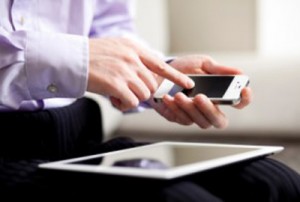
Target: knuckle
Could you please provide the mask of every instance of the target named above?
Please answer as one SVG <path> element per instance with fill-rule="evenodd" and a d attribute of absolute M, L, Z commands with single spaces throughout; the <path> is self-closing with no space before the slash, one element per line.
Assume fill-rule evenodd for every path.
<path fill-rule="evenodd" d="M 211 56 L 207 55 L 203 55 L 201 56 L 204 61 L 214 61 L 214 60 Z"/>
<path fill-rule="evenodd" d="M 200 128 L 205 129 L 209 129 L 211 126 L 211 124 L 207 122 L 202 121 L 198 121 L 200 122 L 197 122 L 197 124 Z"/>
<path fill-rule="evenodd" d="M 183 120 L 182 123 L 182 125 L 184 125 L 188 126 L 193 124 L 193 122 L 187 120 Z"/>
<path fill-rule="evenodd" d="M 212 126 L 209 124 L 202 124 L 200 127 L 203 129 L 208 129 Z"/>
<path fill-rule="evenodd" d="M 142 101 L 146 101 L 146 100 L 150 99 L 151 95 L 150 90 L 147 90 L 143 92 L 142 95 L 141 99 Z"/>
<path fill-rule="evenodd" d="M 125 105 L 121 105 L 118 109 L 121 111 L 126 111 L 130 109 L 129 107 Z"/>
<path fill-rule="evenodd" d="M 168 117 L 166 117 L 167 120 L 171 122 L 176 122 L 176 119 L 172 116 Z"/>
<path fill-rule="evenodd" d="M 216 124 L 215 125 L 216 128 L 223 129 L 227 127 L 228 125 L 228 121 L 226 120 L 222 120 L 224 121 L 221 121 Z"/>
<path fill-rule="evenodd" d="M 122 43 L 128 47 L 134 48 L 134 50 L 137 46 L 137 44 L 131 39 L 125 37 L 121 37 L 120 39 L 121 43 Z"/>
<path fill-rule="evenodd" d="M 137 55 L 134 51 L 130 51 L 130 50 L 125 54 L 123 55 L 122 59 L 125 63 L 130 64 L 136 64 L 137 62 Z"/>
<path fill-rule="evenodd" d="M 123 103 L 120 107 L 119 105 L 119 110 L 124 111 L 126 111 L 137 107 L 139 103 L 136 99 L 130 99 L 125 103 Z"/>
<path fill-rule="evenodd" d="M 132 92 L 137 96 L 140 101 L 143 101 L 147 100 L 151 97 L 151 93 L 149 88 L 142 82 L 138 81 L 136 78 L 128 78 L 127 83 Z"/>
<path fill-rule="evenodd" d="M 142 71 L 144 70 L 140 69 L 137 73 L 138 77 L 145 83 L 147 87 L 150 92 L 150 93 L 154 93 L 157 89 L 158 88 L 158 84 L 154 77 L 148 69 L 145 69 L 143 73 Z"/>
<path fill-rule="evenodd" d="M 131 108 L 136 108 L 138 106 L 139 102 L 137 99 L 130 99 L 128 103 L 128 107 Z"/>
<path fill-rule="evenodd" d="M 166 73 L 167 71 L 166 65 L 159 63 L 158 62 L 157 67 L 158 71 L 161 73 Z"/>
<path fill-rule="evenodd" d="M 171 122 L 176 122 L 176 117 L 172 114 L 170 110 L 166 110 L 168 111 L 165 111 L 164 116 L 165 119 Z"/>

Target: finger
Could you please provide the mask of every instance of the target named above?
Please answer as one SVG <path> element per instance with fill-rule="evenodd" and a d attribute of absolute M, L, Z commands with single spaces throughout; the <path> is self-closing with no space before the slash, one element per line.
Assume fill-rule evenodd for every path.
<path fill-rule="evenodd" d="M 214 74 L 229 75 L 233 75 L 242 74 L 242 71 L 236 68 L 232 67 L 225 66 L 221 65 L 211 65 L 211 66 L 203 68 L 205 72 L 206 71 L 209 74 Z"/>
<path fill-rule="evenodd" d="M 205 58 L 205 61 L 203 61 L 203 70 L 209 74 L 222 74 L 229 75 L 242 74 L 242 71 L 240 69 L 233 67 L 232 67 L 221 65 L 213 61 L 208 58 Z"/>
<path fill-rule="evenodd" d="M 168 95 L 165 95 L 163 98 L 163 100 L 166 106 L 172 111 L 176 118 L 175 119 L 176 122 L 181 124 L 184 125 L 191 125 L 193 122 L 189 116 L 181 109 L 178 107 L 176 102 L 174 102 L 174 98 Z"/>
<path fill-rule="evenodd" d="M 153 107 L 159 114 L 167 120 L 171 122 L 175 122 L 176 120 L 176 118 L 174 114 L 170 109 L 164 102 L 161 102 L 157 104 L 156 102 L 153 106 Z"/>
<path fill-rule="evenodd" d="M 166 108 L 164 111 L 164 113 L 163 117 L 167 120 L 171 122 L 176 122 L 176 118 L 175 115 L 170 108 Z"/>
<path fill-rule="evenodd" d="M 193 122 L 197 124 L 200 127 L 204 129 L 210 128 L 211 124 L 202 113 L 201 110 L 198 110 L 191 99 L 186 97 L 185 95 L 181 93 L 177 93 L 175 96 L 175 100 L 180 108 L 184 111 L 186 112 Z"/>
<path fill-rule="evenodd" d="M 151 95 L 151 93 L 150 91 L 143 81 L 138 77 L 134 78 L 132 78 L 132 79 L 128 81 L 128 86 L 129 88 L 135 95 L 139 100 L 140 101 L 144 101 L 149 99 Z"/>
<path fill-rule="evenodd" d="M 172 81 L 178 85 L 188 89 L 192 88 L 195 85 L 192 79 L 191 79 L 186 75 L 178 71 L 160 59 L 148 53 L 143 53 L 139 56 L 144 65 L 153 72 L 159 75 Z"/>
<path fill-rule="evenodd" d="M 241 101 L 236 105 L 234 105 L 235 108 L 240 109 L 241 109 L 247 106 L 251 103 L 253 98 L 252 93 L 252 92 L 251 88 L 247 87 L 246 87 L 242 90 L 241 95 Z"/>
<path fill-rule="evenodd" d="M 158 83 L 153 72 L 149 71 L 149 70 L 139 59 L 137 62 L 139 67 L 137 71 L 137 74 L 139 78 L 143 81 L 152 94 L 156 91 L 158 87 Z"/>
<path fill-rule="evenodd" d="M 123 58 L 131 71 L 134 71 L 134 75 L 135 73 L 139 79 L 144 83 L 151 93 L 154 93 L 156 90 L 158 86 L 158 84 L 154 76 L 153 72 L 148 69 L 142 62 L 139 57 L 136 53 L 131 51 L 132 50 L 127 50 L 127 55 L 125 56 L 123 56 Z"/>
<path fill-rule="evenodd" d="M 200 94 L 193 98 L 193 102 L 194 101 L 196 107 L 201 111 L 206 118 L 214 127 L 219 128 L 225 128 L 228 124 L 228 122 L 224 114 L 224 113 L 221 112 L 218 106 L 213 104 L 205 95 L 201 94 Z"/>
<path fill-rule="evenodd" d="M 154 102 L 153 108 L 163 117 L 167 120 L 171 122 L 175 122 L 176 120 L 174 119 L 176 119 L 174 114 L 171 111 L 166 105 L 164 102 L 160 102 L 159 104 L 155 103 Z"/>
<path fill-rule="evenodd" d="M 113 100 L 112 104 L 116 105 L 116 106 L 119 110 L 124 111 L 137 107 L 139 103 L 139 100 L 134 93 L 130 90 L 126 84 L 119 84 L 116 88 L 115 86 L 108 89 L 114 89 L 111 93 L 110 91 L 111 97 L 114 97 Z M 117 103 L 114 98 L 118 99 L 119 100 Z"/>
<path fill-rule="evenodd" d="M 120 109 L 121 105 L 121 100 L 114 97 L 111 97 L 109 98 L 112 104 L 115 108 Z"/>

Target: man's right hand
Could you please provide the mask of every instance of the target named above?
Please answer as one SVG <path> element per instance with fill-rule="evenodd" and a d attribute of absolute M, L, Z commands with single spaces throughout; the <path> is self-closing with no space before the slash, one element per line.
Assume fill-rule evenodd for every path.
<path fill-rule="evenodd" d="M 89 66 L 88 91 L 104 95 L 109 96 L 112 103 L 115 107 L 122 111 L 128 110 L 138 106 L 139 102 L 148 100 L 156 90 L 158 86 L 156 78 L 157 75 L 168 79 L 185 88 L 192 88 L 194 84 L 191 79 L 170 66 L 145 48 L 130 40 L 125 38 L 98 38 L 89 40 Z"/>

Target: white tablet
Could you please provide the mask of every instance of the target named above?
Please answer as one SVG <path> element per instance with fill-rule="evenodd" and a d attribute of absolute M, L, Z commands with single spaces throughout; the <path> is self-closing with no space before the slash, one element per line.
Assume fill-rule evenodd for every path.
<path fill-rule="evenodd" d="M 89 173 L 111 175 L 116 175 L 147 178 L 166 179 L 170 179 L 203 171 L 230 164 L 251 159 L 270 155 L 281 151 L 285 148 L 281 146 L 249 145 L 223 144 L 201 143 L 179 142 L 160 142 L 143 146 L 111 152 L 53 162 L 40 164 L 39 167 L 43 169 Z"/>

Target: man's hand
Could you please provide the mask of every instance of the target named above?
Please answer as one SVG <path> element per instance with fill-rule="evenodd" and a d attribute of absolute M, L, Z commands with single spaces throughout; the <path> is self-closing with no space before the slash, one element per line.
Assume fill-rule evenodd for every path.
<path fill-rule="evenodd" d="M 88 91 L 104 95 L 109 96 L 113 105 L 120 110 L 124 111 L 135 107 L 142 101 L 148 100 L 156 90 L 158 86 L 157 80 L 155 78 L 157 75 L 173 81 L 173 82 L 186 88 L 192 88 L 194 84 L 192 80 L 167 64 L 145 48 L 125 38 L 100 38 L 98 39 L 90 39 L 89 44 L 89 66 Z"/>
<path fill-rule="evenodd" d="M 177 93 L 174 97 L 168 96 L 170 95 L 165 95 L 162 103 L 156 103 L 151 99 L 150 103 L 155 110 L 169 121 L 176 122 L 185 125 L 189 125 L 196 123 L 200 127 L 205 129 L 213 126 L 217 128 L 224 128 L 228 125 L 228 121 L 225 115 L 220 109 L 217 105 L 213 104 L 206 96 L 201 94 L 196 96 L 192 99 L 187 97 L 181 93 Z M 207 56 L 195 55 L 188 56 L 178 57 L 169 64 L 178 70 L 186 74 L 219 74 L 228 75 L 243 74 L 239 69 L 225 66 L 217 64 L 213 59 Z M 244 108 L 251 102 L 252 98 L 251 88 L 247 87 L 242 90 L 242 98 L 240 102 L 233 107 L 240 109 Z"/>

